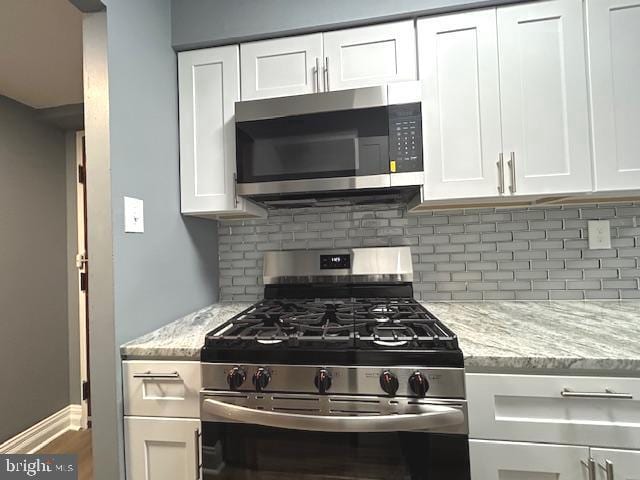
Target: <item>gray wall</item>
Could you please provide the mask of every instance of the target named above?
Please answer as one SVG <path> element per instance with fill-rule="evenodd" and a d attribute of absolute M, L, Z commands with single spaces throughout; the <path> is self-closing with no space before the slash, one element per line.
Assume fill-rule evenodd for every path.
<path fill-rule="evenodd" d="M 265 220 L 227 221 L 219 225 L 221 291 L 223 300 L 254 301 L 262 296 L 261 274 L 263 251 L 274 250 L 410 245 L 413 256 L 415 297 L 424 300 L 516 300 L 640 298 L 640 203 L 577 206 L 436 211 L 427 214 L 409 215 L 403 206 L 381 206 L 276 210 Z M 612 249 L 589 251 L 587 224 L 589 219 L 608 219 L 611 225 Z"/>
<path fill-rule="evenodd" d="M 324 0 L 320 1 L 298 0 L 172 0 L 172 35 L 174 48 L 179 51 L 183 50 L 283 35 L 333 29 L 403 18 L 407 18 L 456 10 L 508 3 L 516 3 L 523 0 Z"/>
<path fill-rule="evenodd" d="M 2 376 L 0 443 L 36 423 L 69 404 L 69 365 L 67 337 L 66 234 L 65 188 L 65 148 L 64 135 L 61 131 L 36 121 L 34 110 L 0 95 L 0 322 L 2 329 L 0 336 L 0 363 L 3 367 Z M 46 401 L 34 401 L 42 396 L 46 391 Z"/>
<path fill-rule="evenodd" d="M 106 3 L 107 43 L 101 52 L 85 52 L 85 62 L 91 62 L 93 54 L 98 64 L 106 46 L 108 75 L 108 106 L 85 100 L 87 119 L 96 111 L 109 120 L 103 124 L 86 122 L 89 173 L 88 182 L 90 208 L 95 174 L 102 177 L 96 181 L 103 187 L 110 168 L 110 187 L 101 192 L 102 211 L 89 218 L 89 245 L 90 269 L 98 276 L 93 259 L 97 253 L 107 274 L 102 278 L 90 277 L 90 314 L 101 305 L 113 308 L 113 314 L 91 316 L 91 365 L 94 424 L 95 480 L 112 480 L 122 475 L 122 398 L 118 348 L 120 344 L 217 300 L 218 290 L 216 222 L 182 217 L 180 213 L 179 190 L 177 59 L 171 45 L 170 0 L 141 0 L 136 2 L 113 0 Z M 144 234 L 125 234 L 123 223 L 123 199 L 124 195 L 144 199 Z M 99 232 L 91 233 L 96 223 L 110 211 L 110 218 L 105 219 L 111 226 L 111 246 L 105 241 L 96 245 L 92 241 Z M 112 283 L 98 293 L 92 283 L 109 281 L 109 266 L 105 264 L 112 248 Z M 87 16 L 87 22 L 96 21 L 96 39 L 100 38 L 99 21 L 104 22 L 104 13 Z M 90 168 L 93 161 L 99 161 L 101 165 L 97 171 Z M 99 138 L 99 131 L 108 131 L 108 138 Z M 85 30 L 85 45 L 92 41 Z"/>

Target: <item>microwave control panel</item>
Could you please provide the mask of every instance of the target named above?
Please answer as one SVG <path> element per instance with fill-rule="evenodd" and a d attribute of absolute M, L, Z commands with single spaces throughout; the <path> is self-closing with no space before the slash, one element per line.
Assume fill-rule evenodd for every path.
<path fill-rule="evenodd" d="M 392 173 L 423 171 L 422 139 L 421 106 L 420 102 L 411 104 L 393 105 L 389 106 L 389 147 L 390 169 Z"/>

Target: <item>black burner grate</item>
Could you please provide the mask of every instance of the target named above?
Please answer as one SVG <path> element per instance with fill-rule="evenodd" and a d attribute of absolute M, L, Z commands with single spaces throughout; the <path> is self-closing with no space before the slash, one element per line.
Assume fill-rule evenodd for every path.
<path fill-rule="evenodd" d="M 457 349 L 457 340 L 454 334 L 424 307 L 411 298 L 351 298 L 347 299 L 265 299 L 208 334 L 206 342 L 208 346 L 268 346 L 272 348 L 285 347 L 353 348 L 360 350 L 373 349 L 407 349 L 428 350 Z"/>

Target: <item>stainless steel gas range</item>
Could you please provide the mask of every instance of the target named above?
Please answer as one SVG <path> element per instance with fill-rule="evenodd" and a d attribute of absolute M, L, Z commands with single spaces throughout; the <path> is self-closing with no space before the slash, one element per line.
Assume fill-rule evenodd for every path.
<path fill-rule="evenodd" d="M 454 333 L 413 298 L 411 253 L 407 246 L 323 251 L 268 252 L 264 259 L 265 298 L 208 334 L 201 354 L 203 387 L 201 394 L 202 444 L 202 470 L 204 479 L 336 479 L 469 480 L 468 426 L 465 394 L 463 356 Z"/>

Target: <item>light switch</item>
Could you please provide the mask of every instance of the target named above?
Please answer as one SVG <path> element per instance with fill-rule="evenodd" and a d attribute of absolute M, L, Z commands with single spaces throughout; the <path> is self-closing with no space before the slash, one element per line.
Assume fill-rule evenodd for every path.
<path fill-rule="evenodd" d="M 589 249 L 611 249 L 610 220 L 593 220 L 588 222 L 588 237 Z"/>
<path fill-rule="evenodd" d="M 144 223 L 143 200 L 130 197 L 124 197 L 124 214 L 125 232 L 132 233 L 144 233 Z"/>

